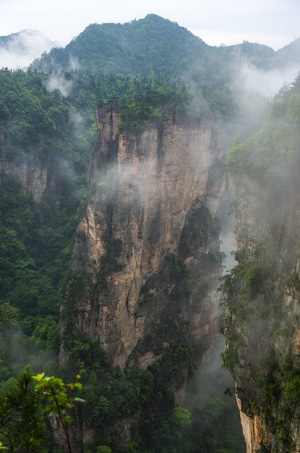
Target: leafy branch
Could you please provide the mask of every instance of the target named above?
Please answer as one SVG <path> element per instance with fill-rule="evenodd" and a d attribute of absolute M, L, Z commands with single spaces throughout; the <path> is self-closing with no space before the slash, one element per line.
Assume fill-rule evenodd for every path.
<path fill-rule="evenodd" d="M 36 391 L 41 390 L 44 397 L 47 403 L 44 411 L 49 413 L 49 416 L 53 416 L 57 415 L 61 423 L 65 436 L 69 453 L 73 453 L 73 451 L 69 434 L 67 424 L 73 422 L 73 418 L 69 415 L 69 411 L 73 408 L 75 402 L 84 402 L 84 399 L 72 396 L 75 389 L 82 390 L 82 385 L 79 381 L 81 377 L 79 373 L 73 383 L 65 384 L 62 379 L 54 376 L 47 377 L 44 373 L 40 373 L 32 377 L 37 381 L 35 388 Z"/>

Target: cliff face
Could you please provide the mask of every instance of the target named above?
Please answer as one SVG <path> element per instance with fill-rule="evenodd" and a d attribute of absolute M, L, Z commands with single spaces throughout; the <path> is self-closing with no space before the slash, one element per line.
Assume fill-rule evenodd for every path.
<path fill-rule="evenodd" d="M 269 111 L 260 127 L 246 143 L 235 143 L 229 151 L 227 164 L 235 182 L 236 194 L 235 210 L 236 220 L 235 234 L 237 246 L 235 257 L 237 264 L 228 275 L 223 278 L 223 290 L 226 315 L 224 330 L 226 341 L 223 361 L 236 381 L 236 390 L 247 447 L 247 453 L 262 452 L 297 452 L 300 447 L 300 427 L 299 418 L 300 396 L 300 376 L 299 345 L 300 319 L 299 296 L 300 292 L 299 265 L 300 238 L 299 231 L 300 214 L 299 179 L 300 160 L 299 149 L 299 77 L 290 88 L 276 96 Z"/>
<path fill-rule="evenodd" d="M 112 364 L 124 368 L 134 366 L 145 368 L 169 350 L 171 341 L 187 343 L 195 361 L 200 361 L 203 352 L 208 348 L 219 329 L 219 296 L 217 292 L 217 280 L 221 269 L 218 248 L 218 231 L 213 217 L 217 212 L 225 187 L 224 173 L 220 172 L 220 157 L 212 145 L 212 126 L 209 119 L 200 124 L 189 124 L 167 115 L 159 126 L 150 122 L 145 130 L 135 133 L 118 130 L 118 110 L 108 106 L 98 111 L 99 137 L 91 158 L 89 178 L 90 196 L 77 230 L 74 254 L 74 268 L 86 272 L 90 279 L 90 289 L 82 293 L 75 304 L 76 328 L 87 337 L 97 341 L 107 353 Z M 177 390 L 183 387 L 186 376 L 184 371 Z"/>
<path fill-rule="evenodd" d="M 26 191 L 31 193 L 35 201 L 40 202 L 42 199 L 47 187 L 49 186 L 49 167 L 48 163 L 44 164 L 39 161 L 33 162 L 31 163 L 26 160 L 20 164 L 16 165 L 10 165 L 6 162 L 2 162 L 2 171 L 8 173 L 12 173 L 20 183 L 24 189 Z"/>
<path fill-rule="evenodd" d="M 270 437 L 267 433 L 266 427 L 262 419 L 257 415 L 248 416 L 242 409 L 241 402 L 237 396 L 237 402 L 240 413 L 241 424 L 246 446 L 246 453 L 254 453 L 260 450 L 261 445 L 268 445 L 270 441 Z"/>
<path fill-rule="evenodd" d="M 262 451 L 274 452 L 299 451 L 300 444 L 299 405 L 299 333 L 300 329 L 299 320 L 299 241 L 298 226 L 300 221 L 299 210 L 298 182 L 296 175 L 299 162 L 295 161 L 288 177 L 284 171 L 285 164 L 280 165 L 281 175 L 277 177 L 276 184 L 267 182 L 258 175 L 241 173 L 238 178 L 236 212 L 237 266 L 226 279 L 224 284 L 226 297 L 226 314 L 225 335 L 227 342 L 224 359 L 235 380 L 242 425 L 247 447 L 247 453 Z"/>
<path fill-rule="evenodd" d="M 0 147 L 1 153 L 0 172 L 7 173 L 11 173 L 19 182 L 25 190 L 31 193 L 35 201 L 40 202 L 45 192 L 47 187 L 53 185 L 54 181 L 51 175 L 49 159 L 45 161 L 28 155 L 27 157 L 21 158 L 15 161 L 8 160 L 3 150 L 1 149 L 5 147 L 5 140 L 3 135 L 0 135 Z"/>

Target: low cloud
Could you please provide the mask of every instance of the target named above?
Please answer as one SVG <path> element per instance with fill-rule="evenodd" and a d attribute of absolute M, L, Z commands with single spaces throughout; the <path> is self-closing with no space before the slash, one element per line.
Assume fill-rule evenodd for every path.
<path fill-rule="evenodd" d="M 248 62 L 241 63 L 241 65 L 236 75 L 235 83 L 238 89 L 249 94 L 260 95 L 266 97 L 272 97 L 277 93 L 284 84 L 288 84 L 294 81 L 300 69 L 299 65 L 291 66 L 269 70 L 268 71 L 260 69 Z"/>
<path fill-rule="evenodd" d="M 34 30 L 25 30 L 2 38 L 0 42 L 0 66 L 11 69 L 21 69 L 25 70 L 31 64 L 33 60 L 41 56 L 42 53 L 49 50 L 56 45 L 55 43 L 40 33 Z"/>
<path fill-rule="evenodd" d="M 57 73 L 59 74 L 52 74 L 49 78 L 46 84 L 46 89 L 50 92 L 54 91 L 55 90 L 59 90 L 62 95 L 62 96 L 67 97 L 70 93 L 72 89 L 73 82 L 71 80 L 67 80 L 65 79 L 63 74 L 61 73 L 62 74 Z"/>

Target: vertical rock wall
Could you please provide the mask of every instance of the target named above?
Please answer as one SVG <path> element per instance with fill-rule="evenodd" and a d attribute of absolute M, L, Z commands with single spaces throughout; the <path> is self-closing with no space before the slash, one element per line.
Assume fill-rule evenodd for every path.
<path fill-rule="evenodd" d="M 3 154 L 0 164 L 0 171 L 4 173 L 9 173 L 13 174 L 22 186 L 24 190 L 31 193 L 35 201 L 40 202 L 47 188 L 55 183 L 51 180 L 50 162 L 42 162 L 38 159 L 31 159 L 28 157 L 19 162 L 8 162 Z M 1 145 L 1 136 L 0 138 L 0 147 Z"/>
<path fill-rule="evenodd" d="M 225 175 L 214 171 L 221 168 L 219 152 L 211 147 L 212 125 L 209 119 L 199 124 L 187 123 L 167 114 L 159 124 L 150 122 L 144 130 L 139 132 L 119 131 L 118 126 L 118 110 L 109 105 L 98 111 L 99 137 L 91 158 L 89 177 L 90 196 L 78 227 L 74 252 L 74 269 L 84 269 L 92 279 L 91 288 L 76 303 L 76 328 L 89 338 L 97 340 L 107 352 L 112 364 L 123 368 L 132 364 L 145 367 L 154 361 L 169 346 L 168 335 L 162 335 L 159 347 L 153 352 L 153 344 L 146 347 L 145 338 L 150 335 L 159 336 L 157 332 L 162 330 L 162 319 L 170 315 L 181 325 L 189 325 L 189 329 L 178 328 L 177 335 L 183 335 L 182 339 L 188 343 L 196 360 L 200 360 L 202 354 L 208 347 L 219 329 L 219 296 L 217 292 L 217 280 L 221 265 L 217 258 L 215 262 L 209 252 L 212 239 L 218 249 L 216 234 L 206 230 L 204 223 L 212 220 L 207 204 L 217 213 L 225 188 Z M 183 289 L 171 276 L 166 258 L 176 256 L 189 272 L 191 290 Z M 184 231 L 192 248 L 183 252 L 181 244 Z M 188 222 L 197 223 L 197 241 L 190 232 Z M 175 302 L 174 288 L 183 292 L 180 302 Z"/>

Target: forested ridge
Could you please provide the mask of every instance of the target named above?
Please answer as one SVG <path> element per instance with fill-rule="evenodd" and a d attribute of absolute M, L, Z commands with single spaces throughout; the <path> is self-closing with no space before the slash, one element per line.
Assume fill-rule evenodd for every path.
<path fill-rule="evenodd" d="M 61 304 L 73 282 L 88 286 L 85 277 L 72 268 L 72 253 L 79 217 L 91 190 L 86 184 L 90 155 L 97 139 L 96 108 L 111 104 L 120 108 L 119 129 L 141 131 L 150 120 L 159 125 L 166 111 L 189 121 L 199 122 L 207 118 L 214 120 L 217 129 L 236 115 L 236 103 L 233 95 L 229 62 L 246 55 L 257 65 L 271 67 L 279 64 L 271 49 L 245 43 L 239 48 L 212 48 L 178 25 L 150 14 L 145 19 L 127 24 L 92 24 L 63 49 L 53 49 L 31 65 L 27 71 L 14 71 L 4 68 L 0 71 L 0 147 L 1 161 L 0 186 L 0 236 L 1 240 L 0 281 L 0 362 L 1 400 L 5 406 L 8 388 L 28 377 L 28 396 L 32 395 L 31 375 L 43 371 L 48 375 L 59 375 L 69 383 L 80 371 L 83 388 L 80 395 L 86 402 L 79 404 L 78 412 L 88 426 L 96 429 L 96 437 L 85 446 L 84 452 L 187 452 L 206 451 L 227 453 L 242 451 L 244 447 L 237 418 L 233 418 L 229 427 L 228 422 L 232 416 L 231 405 L 222 394 L 206 398 L 199 396 L 199 401 L 188 409 L 175 405 L 174 395 L 170 388 L 183 363 L 188 364 L 191 376 L 196 367 L 188 349 L 175 343 L 166 363 L 155 363 L 146 370 L 136 368 L 125 371 L 111 367 L 104 353 L 96 342 L 72 333 L 65 343 L 69 345 L 70 357 L 66 370 L 59 369 L 58 360 L 61 343 L 59 322 Z M 63 452 L 54 442 L 48 419 L 45 427 L 41 421 L 33 435 L 42 439 L 41 443 L 19 438 L 11 439 L 8 432 L 22 422 L 29 412 L 22 412 L 7 422 L 0 409 L 0 439 L 10 452 Z M 21 183 L 17 170 L 29 163 L 44 166 L 47 170 L 47 180 L 42 199 L 38 200 Z M 142 413 L 131 441 L 122 446 L 115 445 L 113 435 L 118 421 Z M 187 292 L 185 263 L 173 256 L 167 267 L 168 278 L 177 282 L 183 292 Z M 208 212 L 201 212 L 198 228 L 205 226 L 215 234 L 217 229 Z M 240 151 L 245 145 L 238 144 L 231 152 L 228 166 L 233 167 L 241 165 Z M 296 121 L 299 108 L 295 82 L 292 100 L 288 101 L 288 110 Z M 283 91 L 275 103 L 274 115 L 283 109 L 286 95 Z M 36 402 L 27 408 L 34 420 L 40 420 L 40 412 L 35 418 Z M 264 157 L 267 177 L 271 171 L 268 154 Z M 29 374 L 18 376 L 30 364 Z M 219 266 L 219 256 L 212 256 Z M 165 322 L 173 328 L 171 318 Z M 228 352 L 225 362 L 229 369 Z"/>

